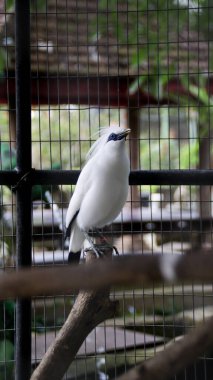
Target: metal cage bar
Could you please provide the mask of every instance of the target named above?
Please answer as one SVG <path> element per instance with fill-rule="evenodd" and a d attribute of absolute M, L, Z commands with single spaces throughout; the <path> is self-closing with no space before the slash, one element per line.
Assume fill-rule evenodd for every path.
<path fill-rule="evenodd" d="M 213 174 L 212 170 L 135 170 L 130 172 L 129 183 L 131 185 L 213 185 Z M 43 185 L 49 184 L 50 185 L 72 185 L 76 184 L 80 171 L 78 170 L 37 170 L 31 169 L 24 176 L 21 172 L 13 171 L 1 171 L 0 185 L 5 185 L 12 186 L 15 188 L 19 186 L 19 183 L 24 182 L 33 186 L 38 184 Z"/>
<path fill-rule="evenodd" d="M 31 80 L 30 67 L 30 4 L 29 0 L 16 1 L 16 10 L 15 14 L 16 20 L 16 99 L 17 121 L 17 171 L 1 171 L 0 181 L 0 185 L 8 185 L 13 187 L 17 195 L 17 215 L 16 240 L 17 268 L 31 266 L 32 237 L 32 229 L 31 212 L 32 214 L 31 192 L 32 186 L 37 184 L 44 185 L 66 184 L 73 185 L 75 184 L 79 175 L 80 171 L 76 170 L 32 170 L 31 155 L 31 107 L 30 84 Z M 210 170 L 139 170 L 131 172 L 129 181 L 131 185 L 213 185 L 213 172 Z M 24 380 L 30 378 L 31 368 L 31 300 L 17 300 L 16 313 L 16 380 Z M 82 80 L 78 76 L 77 81 Z M 105 77 L 107 82 L 109 77 Z M 168 225 L 165 229 L 169 230 Z M 155 227 L 160 230 L 159 226 Z"/>
<path fill-rule="evenodd" d="M 30 85 L 31 80 L 30 65 L 30 4 L 29 0 L 25 0 L 21 1 L 17 0 L 15 3 L 16 60 L 16 106 L 17 116 L 16 127 L 17 149 L 17 172 L 22 176 L 31 170 L 31 108 Z M 16 188 L 17 215 L 16 236 L 16 265 L 17 269 L 31 265 L 31 258 L 32 242 L 31 237 L 32 233 L 31 220 L 31 185 L 26 181 L 20 181 Z M 16 365 L 15 376 L 16 380 L 26 380 L 30 378 L 31 370 L 31 300 L 24 299 L 16 301 Z"/>

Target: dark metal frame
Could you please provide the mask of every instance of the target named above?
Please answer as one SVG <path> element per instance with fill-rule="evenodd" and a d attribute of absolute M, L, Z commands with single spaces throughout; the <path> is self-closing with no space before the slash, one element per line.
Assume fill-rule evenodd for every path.
<path fill-rule="evenodd" d="M 0 185 L 12 186 L 17 196 L 17 216 L 16 239 L 17 261 L 17 269 L 31 265 L 32 231 L 32 209 L 31 194 L 32 186 L 36 184 L 42 185 L 47 184 L 53 185 L 58 184 L 75 184 L 79 175 L 79 171 L 67 171 L 33 170 L 31 162 L 31 99 L 30 88 L 31 84 L 30 61 L 30 4 L 29 0 L 16 0 L 16 99 L 17 123 L 17 170 L 11 171 L 1 171 L 0 180 Z M 29 380 L 31 373 L 31 300 L 17 300 L 16 305 L 16 380 Z M 135 171 L 130 173 L 130 185 L 156 184 L 161 185 L 213 185 L 213 171 L 207 170 L 163 170 L 161 171 Z"/>
<path fill-rule="evenodd" d="M 193 169 L 193 170 L 137 170 L 130 172 L 129 183 L 131 185 L 182 185 L 213 185 L 213 170 L 197 170 Z M 76 170 L 37 170 L 31 169 L 22 173 L 18 170 L 10 171 L 5 170 L 1 171 L 0 181 L 0 185 L 12 186 L 14 190 L 22 183 L 27 183 L 31 186 L 38 184 L 41 185 L 72 185 L 76 184 L 80 171 Z"/>
<path fill-rule="evenodd" d="M 17 160 L 17 173 L 22 176 L 31 170 L 31 98 L 30 83 L 31 79 L 30 60 L 30 4 L 29 0 L 15 1 L 15 21 L 16 49 L 16 109 L 17 113 L 16 126 Z M 31 187 L 28 181 L 21 181 L 16 188 L 17 212 L 16 241 L 16 265 L 17 269 L 31 265 L 32 238 L 31 213 L 32 202 L 31 197 Z M 16 303 L 16 365 L 15 376 L 16 380 L 30 379 L 31 369 L 31 301 L 26 299 L 19 300 Z"/>

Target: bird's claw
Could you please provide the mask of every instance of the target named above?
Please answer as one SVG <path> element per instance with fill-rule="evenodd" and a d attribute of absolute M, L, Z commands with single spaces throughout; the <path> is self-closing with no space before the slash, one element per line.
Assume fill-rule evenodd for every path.
<path fill-rule="evenodd" d="M 93 246 L 85 248 L 84 251 L 85 254 L 90 251 L 93 251 L 95 254 L 97 258 L 101 258 L 105 255 L 104 254 L 97 246 L 93 245 Z"/>
<path fill-rule="evenodd" d="M 103 258 L 107 256 L 106 253 L 109 249 L 113 249 L 114 250 L 116 255 L 119 255 L 119 253 L 116 247 L 114 246 L 104 245 L 100 245 L 100 244 L 98 245 L 93 245 L 90 247 L 85 248 L 84 251 L 85 254 L 90 251 L 93 251 L 95 254 L 97 258 Z"/>

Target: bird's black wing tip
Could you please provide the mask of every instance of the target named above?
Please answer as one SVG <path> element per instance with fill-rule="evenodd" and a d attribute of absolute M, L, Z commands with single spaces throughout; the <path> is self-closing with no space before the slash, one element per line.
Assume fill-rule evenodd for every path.
<path fill-rule="evenodd" d="M 79 212 L 80 209 L 78 209 L 71 220 L 68 226 L 65 230 L 65 234 L 64 239 L 65 242 L 67 238 L 70 237 L 71 231 L 72 226 L 73 222 L 77 216 Z"/>
<path fill-rule="evenodd" d="M 64 232 L 64 243 L 68 237 L 69 237 L 71 232 L 71 227 L 70 229 L 69 227 L 65 229 Z"/>

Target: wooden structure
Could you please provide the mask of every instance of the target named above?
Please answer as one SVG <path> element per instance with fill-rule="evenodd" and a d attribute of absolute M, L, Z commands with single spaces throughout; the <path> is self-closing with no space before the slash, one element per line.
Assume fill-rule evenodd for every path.
<path fill-rule="evenodd" d="M 120 24 L 129 31 L 132 26 L 132 18 L 128 16 L 128 2 L 118 0 L 117 21 L 111 16 L 110 8 L 104 11 L 96 0 L 62 1 L 49 0 L 39 6 L 32 2 L 31 15 L 31 60 L 32 82 L 32 104 L 36 105 L 47 104 L 84 104 L 111 107 L 132 107 L 136 108 L 152 104 L 158 104 L 160 100 L 140 88 L 133 93 L 129 93 L 129 87 L 132 82 L 141 75 L 148 75 L 152 73 L 152 69 L 156 64 L 156 57 L 148 57 L 136 65 L 131 64 L 131 58 L 136 49 L 142 49 L 145 43 L 143 36 L 137 36 L 137 46 L 128 43 L 128 37 L 124 36 L 122 42 L 117 38 L 116 27 Z M 169 65 L 175 64 L 176 70 L 172 77 L 165 94 L 169 95 L 169 92 L 179 93 L 184 91 L 178 79 L 181 74 L 188 73 L 192 76 L 199 71 L 209 72 L 208 61 L 209 52 L 208 41 L 203 40 L 199 34 L 187 31 L 175 36 L 175 43 L 169 54 Z M 12 102 L 14 95 L 14 69 L 15 57 L 14 12 L 5 13 L 5 0 L 0 0 L 1 16 L 0 20 L 1 34 L 1 45 L 5 52 L 5 75 L 1 78 L 0 91 L 0 103 Z M 168 70 L 168 63 L 165 59 L 165 74 Z M 103 26 L 103 18 L 107 18 L 107 24 Z M 213 92 L 213 83 L 211 83 L 209 91 Z M 160 103 L 168 102 L 165 97 Z M 148 17 L 145 13 L 143 17 Z"/>

